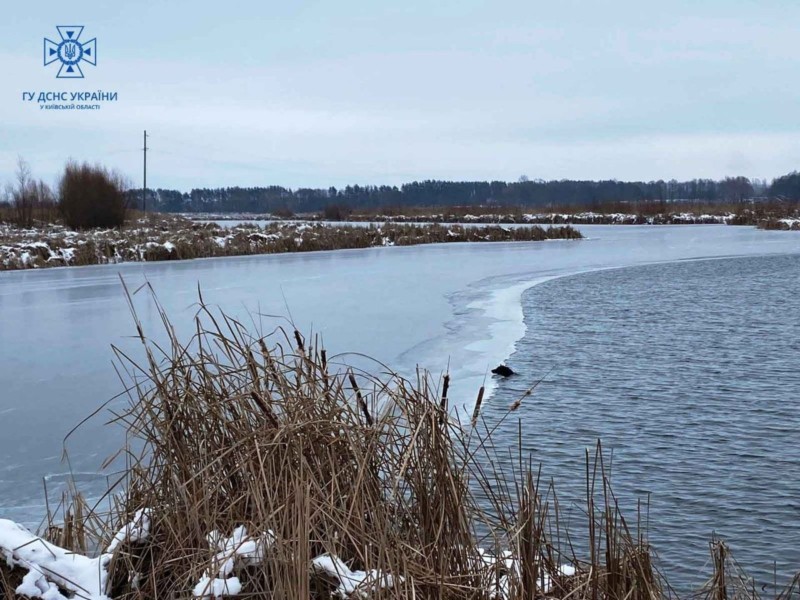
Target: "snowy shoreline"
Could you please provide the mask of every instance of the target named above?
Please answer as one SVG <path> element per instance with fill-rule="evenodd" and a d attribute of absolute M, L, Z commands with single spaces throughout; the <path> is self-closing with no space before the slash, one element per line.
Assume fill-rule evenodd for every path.
<path fill-rule="evenodd" d="M 15 270 L 35 268 L 181 260 L 201 258 L 288 253 L 394 246 L 407 246 L 437 243 L 533 241 L 555 239 L 579 239 L 582 235 L 570 226 L 542 227 L 535 225 L 521 228 L 490 225 L 480 227 L 448 226 L 435 224 L 419 225 L 386 223 L 372 226 L 333 225 L 305 222 L 273 222 L 262 225 L 244 224 L 226 228 L 212 223 L 202 224 L 179 220 L 161 218 L 157 220 L 142 219 L 123 229 L 74 231 L 55 225 L 30 229 L 21 229 L 0 223 L 0 270 Z"/>
<path fill-rule="evenodd" d="M 649 225 L 728 224 L 736 221 L 737 215 L 733 213 L 716 214 L 706 213 L 698 214 L 690 212 L 668 212 L 652 215 L 644 215 L 639 213 L 605 212 L 584 211 L 573 213 L 550 212 L 546 213 L 511 213 L 495 212 L 475 214 L 470 213 L 458 214 L 445 212 L 424 214 L 373 214 L 351 214 L 344 221 L 355 222 L 398 223 L 479 224 L 537 224 L 541 225 L 562 224 L 584 225 L 591 224 Z M 182 217 L 200 222 L 215 221 L 301 221 L 324 222 L 332 225 L 338 223 L 318 216 L 310 215 L 290 217 L 279 217 L 270 214 L 252 213 L 215 213 L 179 213 Z"/>

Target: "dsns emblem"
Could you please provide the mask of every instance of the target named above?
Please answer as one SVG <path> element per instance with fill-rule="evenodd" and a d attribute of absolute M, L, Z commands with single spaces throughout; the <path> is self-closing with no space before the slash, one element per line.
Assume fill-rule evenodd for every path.
<path fill-rule="evenodd" d="M 84 78 L 80 63 L 84 62 L 96 67 L 96 38 L 81 43 L 79 39 L 84 28 L 83 26 L 56 26 L 61 40 L 55 41 L 44 38 L 44 66 L 49 65 L 54 62 L 59 61 L 61 65 L 56 78 Z"/>

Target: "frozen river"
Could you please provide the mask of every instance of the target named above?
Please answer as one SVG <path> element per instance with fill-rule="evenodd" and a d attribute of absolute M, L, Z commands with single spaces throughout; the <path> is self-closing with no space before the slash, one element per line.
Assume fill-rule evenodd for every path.
<path fill-rule="evenodd" d="M 111 343 L 126 349 L 137 346 L 130 336 L 135 332 L 119 279 L 120 274 L 132 289 L 149 280 L 180 333 L 190 334 L 199 284 L 207 301 L 244 320 L 248 313 L 287 315 L 287 305 L 300 331 L 320 333 L 331 353 L 350 351 L 368 354 L 407 374 L 418 364 L 439 373 L 449 364 L 453 381 L 450 397 L 457 403 L 471 405 L 488 369 L 508 359 L 525 333 L 522 294 L 535 284 L 568 275 L 620 267 L 703 258 L 800 253 L 800 235 L 792 232 L 763 232 L 750 227 L 696 226 L 578 226 L 588 239 L 568 242 L 454 244 L 260 256 L 0 273 L 0 516 L 36 525 L 43 512 L 42 479 L 56 489 L 66 468 L 61 459 L 64 436 L 81 419 L 122 390 L 112 365 Z M 103 412 L 83 426 L 82 434 L 68 440 L 71 468 L 87 481 L 96 480 L 99 464 L 121 444 L 120 431 L 104 425 L 109 415 Z M 145 331 L 158 332 L 160 325 L 158 313 L 143 294 L 135 300 Z M 573 286 L 570 293 L 580 297 L 581 291 Z"/>

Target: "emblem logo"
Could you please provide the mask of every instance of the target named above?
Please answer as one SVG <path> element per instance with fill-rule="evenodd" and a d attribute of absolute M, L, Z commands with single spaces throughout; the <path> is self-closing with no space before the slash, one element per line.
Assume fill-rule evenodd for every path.
<path fill-rule="evenodd" d="M 83 26 L 56 26 L 61 40 L 53 41 L 47 38 L 44 39 L 44 65 L 46 66 L 59 60 L 61 66 L 56 76 L 58 78 L 85 78 L 79 63 L 83 62 L 96 66 L 97 57 L 96 52 L 96 38 L 82 43 L 79 39 L 84 28 Z"/>

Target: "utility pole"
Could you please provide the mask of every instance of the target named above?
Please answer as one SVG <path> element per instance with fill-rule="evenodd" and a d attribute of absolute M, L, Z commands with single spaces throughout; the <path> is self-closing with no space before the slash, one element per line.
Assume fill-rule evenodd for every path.
<path fill-rule="evenodd" d="M 144 130 L 144 133 L 143 156 L 143 179 L 142 200 L 143 212 L 147 213 L 146 212 L 146 201 L 147 179 L 147 136 L 146 130 Z"/>

